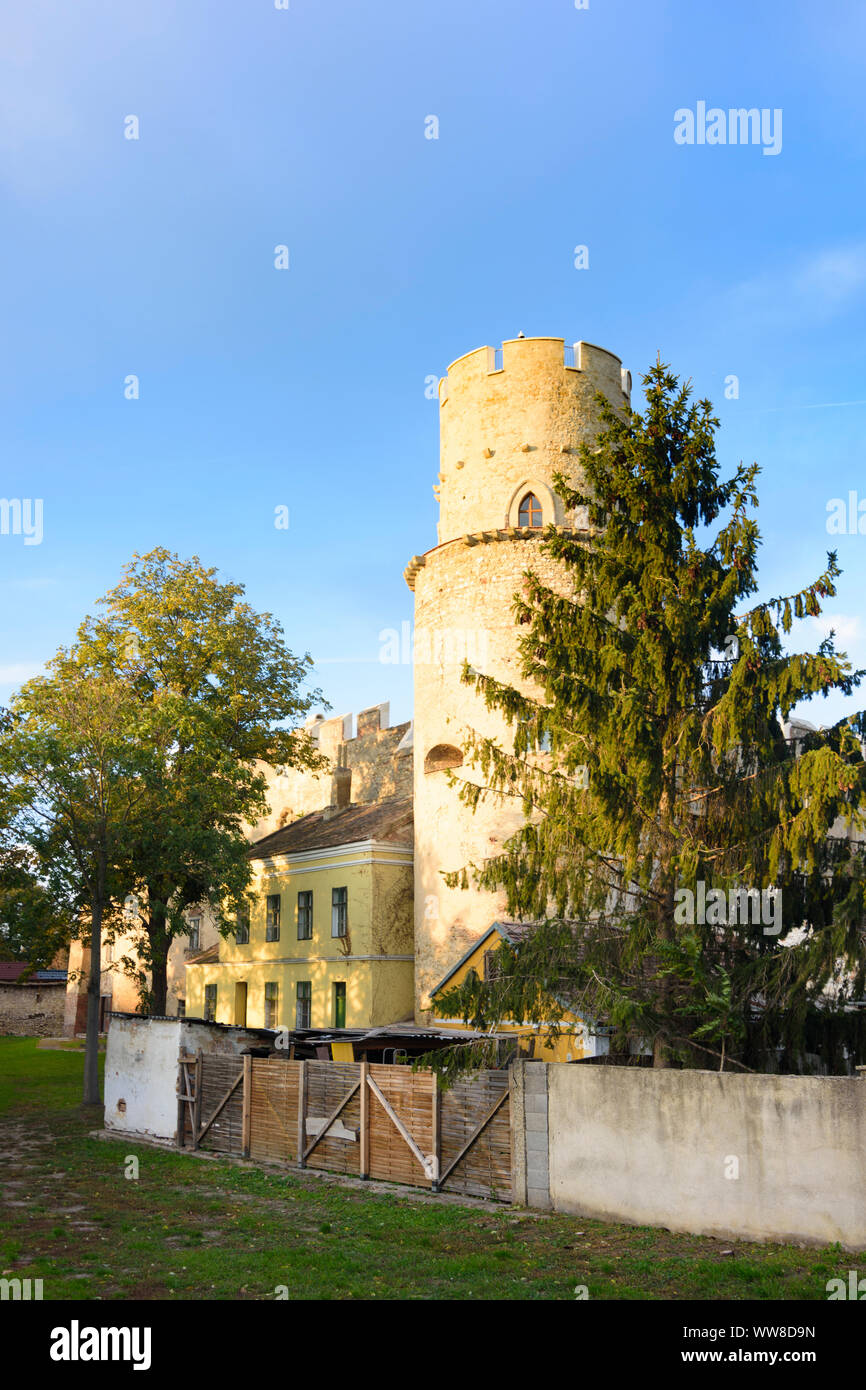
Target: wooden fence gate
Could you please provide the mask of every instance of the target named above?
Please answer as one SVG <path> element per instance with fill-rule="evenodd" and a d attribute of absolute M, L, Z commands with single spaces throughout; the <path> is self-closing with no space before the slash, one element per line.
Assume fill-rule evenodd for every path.
<path fill-rule="evenodd" d="M 180 1057 L 178 1147 L 188 1146 L 421 1187 L 434 1191 L 451 1191 L 511 1201 L 512 1175 L 508 1072 L 483 1070 L 443 1091 L 431 1071 L 413 1072 L 409 1066 L 286 1060 L 275 1056 L 265 1058 L 199 1055 Z"/>

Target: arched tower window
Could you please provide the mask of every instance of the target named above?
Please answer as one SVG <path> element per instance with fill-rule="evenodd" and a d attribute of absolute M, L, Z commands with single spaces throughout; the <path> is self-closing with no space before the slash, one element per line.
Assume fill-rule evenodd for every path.
<path fill-rule="evenodd" d="M 430 749 L 425 758 L 424 765 L 425 773 L 436 772 L 461 766 L 463 762 L 463 754 L 458 748 L 445 744 L 439 744 Z"/>
<path fill-rule="evenodd" d="M 519 527 L 542 528 L 542 511 L 540 502 L 534 493 L 529 492 L 524 497 L 520 504 L 518 516 Z"/>

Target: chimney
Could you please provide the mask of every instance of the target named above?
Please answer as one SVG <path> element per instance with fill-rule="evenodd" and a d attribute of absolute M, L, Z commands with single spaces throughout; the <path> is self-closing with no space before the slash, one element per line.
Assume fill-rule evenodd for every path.
<path fill-rule="evenodd" d="M 351 802 L 351 794 L 352 772 L 348 765 L 347 749 L 343 746 L 337 749 L 337 765 L 334 770 L 332 779 L 331 812 L 347 808 Z"/>

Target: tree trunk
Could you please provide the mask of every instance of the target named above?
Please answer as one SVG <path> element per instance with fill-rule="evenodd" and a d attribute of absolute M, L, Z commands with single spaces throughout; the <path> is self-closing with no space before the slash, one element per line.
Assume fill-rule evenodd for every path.
<path fill-rule="evenodd" d="M 151 1004 L 151 1010 L 154 1016 L 165 1016 L 167 1008 L 167 955 L 163 953 L 160 958 L 154 957 L 152 965 Z"/>
<path fill-rule="evenodd" d="M 99 1072 L 99 1015 L 101 992 L 101 931 L 103 907 L 100 895 L 95 894 L 92 901 L 91 914 L 90 963 L 87 996 L 87 1009 L 83 1103 L 87 1105 L 100 1105 Z"/>
<path fill-rule="evenodd" d="M 658 1036 L 654 1039 L 653 1048 L 653 1068 L 670 1068 L 670 1063 L 668 1049 L 666 1043 L 662 1037 Z"/>
<path fill-rule="evenodd" d="M 150 968 L 151 972 L 150 997 L 150 1013 L 155 1016 L 165 1016 L 167 1008 L 167 959 L 170 942 L 167 938 L 166 927 L 166 913 L 163 905 L 165 889 L 152 885 L 148 885 L 148 895 L 150 906 L 148 933 L 150 948 Z"/>

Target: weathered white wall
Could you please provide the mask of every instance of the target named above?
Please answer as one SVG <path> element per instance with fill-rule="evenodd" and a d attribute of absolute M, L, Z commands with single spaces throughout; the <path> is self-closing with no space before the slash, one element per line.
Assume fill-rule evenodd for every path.
<path fill-rule="evenodd" d="M 107 1036 L 104 1090 L 105 1128 L 113 1131 L 144 1135 L 169 1141 L 175 1141 L 177 1126 L 177 1086 L 180 1052 L 194 1053 L 201 1049 L 204 1053 L 239 1054 L 250 1046 L 261 1045 L 264 1035 L 250 1030 L 171 1018 L 113 1015 Z"/>
<path fill-rule="evenodd" d="M 104 1091 L 105 1127 L 111 1130 L 141 1134 L 169 1140 L 175 1138 L 177 1118 L 177 1100 L 176 1089 L 181 1023 L 179 1019 L 151 1019 L 114 1016 L 107 1035 Z"/>
<path fill-rule="evenodd" d="M 818 1078 L 547 1064 L 547 1132 L 550 1204 L 557 1210 L 708 1235 L 840 1243 L 853 1250 L 866 1247 L 866 1080 L 829 1077 Z M 525 1153 L 530 1161 L 534 1142 L 527 1124 Z"/>

